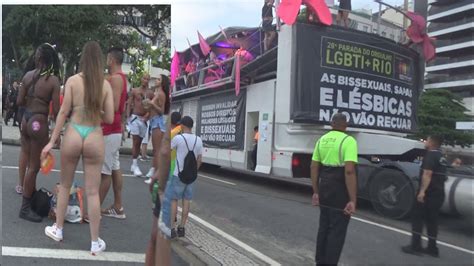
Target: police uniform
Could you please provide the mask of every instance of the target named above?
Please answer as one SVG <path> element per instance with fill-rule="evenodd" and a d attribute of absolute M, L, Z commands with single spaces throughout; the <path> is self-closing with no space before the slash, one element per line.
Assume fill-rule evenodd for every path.
<path fill-rule="evenodd" d="M 349 215 L 344 214 L 343 210 L 350 200 L 345 181 L 345 162 L 358 162 L 357 143 L 354 138 L 341 131 L 332 130 L 320 138 L 316 144 L 313 154 L 312 160 L 320 163 L 319 180 L 319 191 L 320 217 L 316 251 L 316 264 L 337 264 L 344 244 L 348 224 L 350 219 Z"/>
<path fill-rule="evenodd" d="M 412 224 L 412 247 L 417 248 L 421 248 L 421 235 L 423 227 L 423 223 L 426 223 L 428 238 L 429 236 L 428 246 L 428 250 L 435 253 L 438 253 L 436 242 L 438 227 L 438 215 L 445 198 L 444 184 L 446 180 L 446 174 L 447 162 L 442 153 L 438 150 L 431 150 L 426 153 L 423 159 L 420 171 L 420 180 L 422 179 L 424 170 L 430 170 L 433 172 L 430 184 L 427 188 L 425 194 L 424 203 L 416 202 L 412 216 L 413 219 Z"/>

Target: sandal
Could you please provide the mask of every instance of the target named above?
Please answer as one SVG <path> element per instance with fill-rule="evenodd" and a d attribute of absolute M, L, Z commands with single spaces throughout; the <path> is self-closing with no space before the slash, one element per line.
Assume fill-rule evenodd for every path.
<path fill-rule="evenodd" d="M 23 192 L 23 187 L 19 185 L 18 184 L 15 188 L 16 193 L 21 195 Z"/>

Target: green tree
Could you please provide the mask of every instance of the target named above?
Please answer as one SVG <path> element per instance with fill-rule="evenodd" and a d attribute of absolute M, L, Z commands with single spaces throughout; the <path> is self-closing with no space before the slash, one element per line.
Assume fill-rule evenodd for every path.
<path fill-rule="evenodd" d="M 465 147 L 471 145 L 473 142 L 473 137 L 471 133 L 463 132 L 465 131 L 456 130 L 456 122 L 463 121 L 471 121 L 472 117 L 466 114 L 467 109 L 463 105 L 461 98 L 455 95 L 450 91 L 442 89 L 432 89 L 424 92 L 421 96 L 418 109 L 418 117 L 419 129 L 415 137 L 420 138 L 425 138 L 431 134 L 437 134 L 443 137 L 445 141 L 445 144 L 453 146 L 458 145 Z"/>

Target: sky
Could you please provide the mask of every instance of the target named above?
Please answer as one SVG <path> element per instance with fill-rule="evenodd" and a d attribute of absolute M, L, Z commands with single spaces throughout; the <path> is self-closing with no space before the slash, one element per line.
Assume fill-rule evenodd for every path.
<path fill-rule="evenodd" d="M 193 44 L 198 43 L 197 30 L 205 37 L 212 35 L 220 31 L 219 26 L 223 28 L 234 26 L 249 26 L 254 27 L 260 24 L 261 9 L 263 5 L 264 0 L 174 0 L 172 3 L 172 26 L 171 30 L 173 50 L 182 51 L 188 48 L 186 37 Z M 375 12 L 378 11 L 378 4 L 371 0 L 352 0 L 352 9 L 361 9 L 359 8 L 371 9 Z M 384 2 L 394 5 L 402 5 L 404 0 L 385 0 Z M 337 6 L 339 1 L 335 0 Z"/>

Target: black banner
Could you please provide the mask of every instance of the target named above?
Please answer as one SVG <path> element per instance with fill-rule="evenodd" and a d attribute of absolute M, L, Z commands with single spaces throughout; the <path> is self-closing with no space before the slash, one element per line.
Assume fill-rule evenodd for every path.
<path fill-rule="evenodd" d="M 415 131 L 417 127 L 416 115 L 418 96 L 418 91 L 422 86 L 419 68 L 419 57 L 416 52 L 383 38 L 365 33 L 328 27 L 321 27 L 310 25 L 297 24 L 296 41 L 296 66 L 295 89 L 292 96 L 291 118 L 296 122 L 307 122 L 329 124 L 333 113 L 342 112 L 349 118 L 349 125 L 353 127 L 366 128 L 402 132 L 406 133 Z"/>
<path fill-rule="evenodd" d="M 235 96 L 235 92 L 226 93 L 210 96 L 203 97 L 199 101 L 198 113 L 200 114 L 198 120 L 196 130 L 197 135 L 201 137 L 205 147 L 218 148 L 224 148 L 238 150 L 244 150 L 245 108 L 245 90 L 241 90 L 239 96 Z"/>

